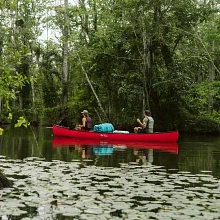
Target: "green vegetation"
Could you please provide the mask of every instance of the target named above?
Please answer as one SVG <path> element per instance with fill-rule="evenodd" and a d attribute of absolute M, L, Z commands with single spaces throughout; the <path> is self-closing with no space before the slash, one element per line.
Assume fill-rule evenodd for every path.
<path fill-rule="evenodd" d="M 67 125 L 73 125 L 79 122 L 80 112 L 87 108 L 96 123 L 110 121 L 118 128 L 129 129 L 136 125 L 136 117 L 140 118 L 143 109 L 150 109 L 155 120 L 155 130 L 162 131 L 177 129 L 181 131 L 204 133 L 220 133 L 220 80 L 219 76 L 220 42 L 220 31 L 219 3 L 214 0 L 206 1 L 178 0 L 174 1 L 128 0 L 111 1 L 95 0 L 88 1 L 80 0 L 74 5 L 66 0 L 62 4 L 52 1 L 40 0 L 36 1 L 30 0 L 5 0 L 0 5 L 0 118 L 1 122 L 17 122 L 21 116 L 26 125 L 28 121 L 34 124 L 45 124 L 50 125 L 58 122 L 66 116 Z M 45 40 L 39 40 L 44 30 L 45 36 Z M 7 117 L 10 112 L 13 116 L 12 120 Z"/>

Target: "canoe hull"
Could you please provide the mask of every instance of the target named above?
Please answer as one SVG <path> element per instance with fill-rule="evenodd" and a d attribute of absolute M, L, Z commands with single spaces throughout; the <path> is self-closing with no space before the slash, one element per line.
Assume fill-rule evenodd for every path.
<path fill-rule="evenodd" d="M 178 131 L 162 132 L 155 133 L 151 134 L 139 134 L 131 133 L 127 134 L 119 133 L 107 133 L 89 132 L 70 130 L 67 128 L 61 126 L 55 125 L 52 127 L 54 136 L 59 137 L 66 137 L 82 139 L 101 140 L 123 141 L 127 141 L 127 142 L 131 141 L 140 142 L 177 142 L 179 135 Z"/>

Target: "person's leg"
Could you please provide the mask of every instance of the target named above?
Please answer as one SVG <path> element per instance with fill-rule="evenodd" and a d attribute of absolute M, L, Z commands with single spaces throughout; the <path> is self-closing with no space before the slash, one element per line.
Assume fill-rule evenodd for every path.
<path fill-rule="evenodd" d="M 135 133 L 143 133 L 142 130 L 144 129 L 141 127 L 135 127 L 134 130 Z"/>
<path fill-rule="evenodd" d="M 135 127 L 134 129 L 134 133 L 138 133 L 138 127 Z"/>
<path fill-rule="evenodd" d="M 81 129 L 82 128 L 78 125 L 76 125 L 75 130 L 80 131 Z"/>

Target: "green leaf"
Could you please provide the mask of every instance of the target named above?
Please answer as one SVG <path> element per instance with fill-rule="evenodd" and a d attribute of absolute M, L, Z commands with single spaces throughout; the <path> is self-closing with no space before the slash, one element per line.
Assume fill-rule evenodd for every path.
<path fill-rule="evenodd" d="M 17 120 L 17 122 L 14 127 L 21 127 L 22 125 L 27 128 L 28 124 L 29 125 L 31 124 L 22 116 L 18 118 L 20 119 Z"/>
<path fill-rule="evenodd" d="M 12 120 L 12 115 L 13 114 L 9 113 L 8 118 L 10 120 Z"/>

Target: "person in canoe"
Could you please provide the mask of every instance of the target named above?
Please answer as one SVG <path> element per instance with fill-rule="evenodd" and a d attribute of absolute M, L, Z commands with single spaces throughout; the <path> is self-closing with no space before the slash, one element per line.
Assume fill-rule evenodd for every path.
<path fill-rule="evenodd" d="M 141 127 L 135 127 L 134 130 L 135 133 L 153 133 L 154 121 L 154 119 L 150 116 L 151 114 L 149 110 L 145 110 L 144 113 L 144 118 L 142 123 L 138 118 L 137 121 Z"/>
<path fill-rule="evenodd" d="M 79 131 L 92 131 L 93 124 L 92 126 L 92 121 L 91 117 L 90 117 L 88 112 L 87 110 L 83 110 L 81 113 L 83 114 L 82 123 L 82 125 L 77 125 L 75 129 Z"/>

